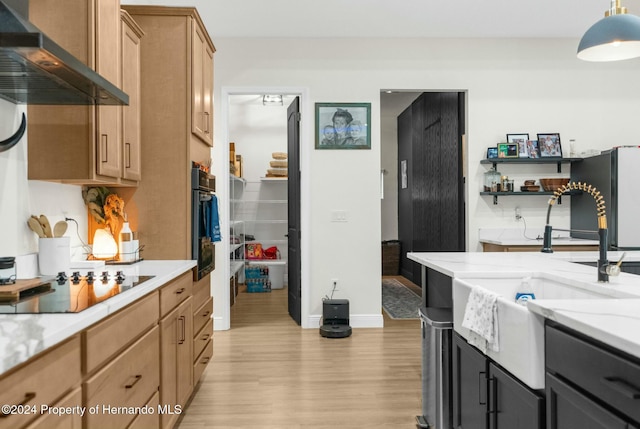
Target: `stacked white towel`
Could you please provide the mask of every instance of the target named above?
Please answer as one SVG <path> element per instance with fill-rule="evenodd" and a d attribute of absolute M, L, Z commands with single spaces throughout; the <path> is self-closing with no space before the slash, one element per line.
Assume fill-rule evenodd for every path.
<path fill-rule="evenodd" d="M 495 351 L 499 351 L 499 342 L 497 300 L 500 295 L 478 286 L 474 286 L 471 291 L 469 297 L 465 310 L 462 326 L 470 330 L 470 335 L 467 341 L 478 348 L 484 353 L 489 349 Z"/>

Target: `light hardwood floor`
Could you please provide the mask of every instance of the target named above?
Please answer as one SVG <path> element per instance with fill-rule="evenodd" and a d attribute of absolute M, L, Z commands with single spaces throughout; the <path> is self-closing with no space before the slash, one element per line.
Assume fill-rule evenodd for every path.
<path fill-rule="evenodd" d="M 344 339 L 329 339 L 321 337 L 317 329 L 302 329 L 288 316 L 286 288 L 263 294 L 240 293 L 238 302 L 231 308 L 231 330 L 214 332 L 214 359 L 208 366 L 193 398 L 178 427 L 182 429 L 209 428 L 252 428 L 275 429 L 314 428 L 320 429 L 377 428 L 415 428 L 415 416 L 421 413 L 421 337 L 419 320 L 393 320 L 384 315 L 384 328 L 354 329 L 352 336 Z"/>

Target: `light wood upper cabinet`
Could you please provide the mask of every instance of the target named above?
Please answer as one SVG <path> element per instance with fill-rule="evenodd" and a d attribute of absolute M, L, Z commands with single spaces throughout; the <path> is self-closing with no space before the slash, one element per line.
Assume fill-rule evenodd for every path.
<path fill-rule="evenodd" d="M 192 132 L 209 145 L 213 147 L 213 56 L 214 48 L 209 42 L 205 32 L 195 19 L 192 24 L 193 26 L 193 38 L 192 45 L 193 49 L 192 64 Z"/>
<path fill-rule="evenodd" d="M 140 66 L 140 40 L 144 33 L 138 25 L 126 11 L 121 11 L 122 23 L 122 90 L 129 95 L 129 105 L 122 107 L 122 140 L 123 144 L 122 169 L 122 179 L 137 181 L 141 180 L 141 155 L 140 108 L 140 79 L 141 75 Z"/>
<path fill-rule="evenodd" d="M 81 184 L 122 185 L 136 185 L 140 178 L 139 134 L 133 128 L 139 125 L 133 112 L 130 118 L 122 106 L 42 106 L 28 105 L 28 155 L 29 179 Z M 135 61 L 134 47 L 123 40 L 123 27 L 133 27 L 121 23 L 120 0 L 40 0 L 29 3 L 29 19 L 56 42 L 76 57 L 126 93 L 133 91 L 134 113 L 139 107 L 139 93 L 134 93 L 140 85 L 134 82 L 139 76 L 139 68 L 131 68 Z"/>

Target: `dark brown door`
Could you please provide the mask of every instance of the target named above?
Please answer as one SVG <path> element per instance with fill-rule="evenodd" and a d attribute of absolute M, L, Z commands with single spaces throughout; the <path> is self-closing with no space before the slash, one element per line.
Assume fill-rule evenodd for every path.
<path fill-rule="evenodd" d="M 297 324 L 301 325 L 301 279 L 300 246 L 300 168 L 299 153 L 300 131 L 300 115 L 299 108 L 300 100 L 297 96 L 288 108 L 288 130 L 287 134 L 288 142 L 288 310 L 290 315 Z"/>

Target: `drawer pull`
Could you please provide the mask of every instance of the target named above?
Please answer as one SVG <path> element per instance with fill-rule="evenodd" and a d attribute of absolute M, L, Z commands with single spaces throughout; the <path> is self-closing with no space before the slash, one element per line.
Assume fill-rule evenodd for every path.
<path fill-rule="evenodd" d="M 208 364 L 211 359 L 210 357 L 205 357 L 201 360 L 201 364 Z"/>
<path fill-rule="evenodd" d="M 8 408 L 9 410 L 18 407 L 26 405 L 27 403 L 36 397 L 36 393 L 32 392 L 26 392 L 24 398 L 19 404 L 15 405 L 9 405 Z M 11 412 L 7 413 L 3 412 L 0 412 L 0 418 L 3 418 L 8 417 L 13 414 Z M 5 408 L 4 406 L 3 409 Z"/>
<path fill-rule="evenodd" d="M 202 336 L 201 340 L 206 342 L 207 341 L 209 340 L 210 336 L 210 334 L 206 334 Z"/>
<path fill-rule="evenodd" d="M 177 290 L 176 290 L 175 294 L 178 295 L 182 294 L 185 290 L 184 286 L 183 288 L 181 288 Z"/>
<path fill-rule="evenodd" d="M 208 310 L 202 314 L 203 319 L 204 318 L 210 315 L 211 313 L 212 312 Z"/>
<path fill-rule="evenodd" d="M 137 383 L 141 380 L 142 376 L 143 375 L 137 375 L 136 374 L 135 379 L 132 383 L 125 385 L 125 388 L 128 389 L 132 388 Z"/>
<path fill-rule="evenodd" d="M 602 382 L 609 387 L 614 390 L 621 394 L 630 399 L 640 399 L 640 392 L 638 389 L 624 381 L 616 377 L 603 377 Z"/>

